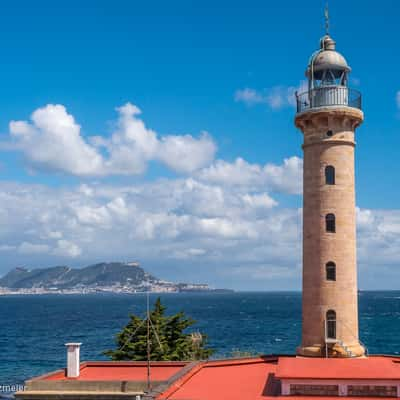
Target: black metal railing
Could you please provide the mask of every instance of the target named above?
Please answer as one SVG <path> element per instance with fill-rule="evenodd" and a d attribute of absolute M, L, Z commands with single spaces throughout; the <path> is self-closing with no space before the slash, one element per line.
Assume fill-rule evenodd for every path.
<path fill-rule="evenodd" d="M 298 113 L 314 108 L 334 106 L 343 106 L 356 108 L 361 110 L 361 94 L 359 91 L 343 86 L 321 86 L 302 93 L 296 93 L 297 109 Z"/>

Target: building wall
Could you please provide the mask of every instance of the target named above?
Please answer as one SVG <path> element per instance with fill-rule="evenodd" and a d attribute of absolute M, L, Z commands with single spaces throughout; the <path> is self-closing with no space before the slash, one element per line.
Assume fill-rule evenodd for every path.
<path fill-rule="evenodd" d="M 369 380 L 351 379 L 335 379 L 332 376 L 332 379 L 282 379 L 282 395 L 287 396 L 291 395 L 322 396 L 365 397 L 400 397 L 400 386 L 397 380 L 367 379 Z"/>

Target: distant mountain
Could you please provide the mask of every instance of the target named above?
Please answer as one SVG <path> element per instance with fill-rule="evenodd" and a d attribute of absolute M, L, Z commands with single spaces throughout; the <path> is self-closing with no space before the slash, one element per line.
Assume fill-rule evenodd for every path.
<path fill-rule="evenodd" d="M 80 269 L 71 268 L 66 266 L 59 266 L 48 268 L 30 270 L 25 268 L 16 268 L 0 279 L 0 286 L 10 288 L 49 288 L 56 287 L 60 289 L 72 288 L 78 286 L 91 286 L 130 285 L 137 286 L 149 284 L 158 281 L 158 279 L 147 273 L 136 263 L 123 263 L 114 262 L 110 263 L 101 263 L 93 265 Z"/>
<path fill-rule="evenodd" d="M 14 293 L 51 293 L 58 292 L 62 293 L 119 292 L 142 292 L 146 291 L 161 292 L 206 291 L 212 290 L 205 284 L 198 284 L 176 283 L 161 280 L 146 272 L 136 262 L 128 263 L 112 262 L 92 265 L 80 269 L 63 266 L 57 266 L 49 268 L 31 269 L 23 268 L 19 267 L 12 270 L 0 279 L 0 294 Z"/>

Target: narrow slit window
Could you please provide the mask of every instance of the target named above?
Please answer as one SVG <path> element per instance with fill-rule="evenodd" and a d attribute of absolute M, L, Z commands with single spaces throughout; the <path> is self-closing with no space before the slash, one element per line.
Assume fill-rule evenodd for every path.
<path fill-rule="evenodd" d="M 335 215 L 333 214 L 327 214 L 325 218 L 326 222 L 326 232 L 335 233 L 336 231 L 336 226 Z"/>
<path fill-rule="evenodd" d="M 327 338 L 332 339 L 336 339 L 336 312 L 333 310 L 328 310 L 326 314 L 326 327 L 327 333 L 326 331 Z"/>
<path fill-rule="evenodd" d="M 335 169 L 333 166 L 329 165 L 330 166 L 326 166 L 325 171 L 325 181 L 327 185 L 335 185 Z"/>
<path fill-rule="evenodd" d="M 326 280 L 332 281 L 336 281 L 336 264 L 333 262 L 328 262 L 326 265 Z"/>

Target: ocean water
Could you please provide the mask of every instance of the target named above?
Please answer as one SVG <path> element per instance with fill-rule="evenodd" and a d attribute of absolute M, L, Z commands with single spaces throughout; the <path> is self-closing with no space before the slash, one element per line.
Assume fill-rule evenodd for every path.
<path fill-rule="evenodd" d="M 66 351 L 64 346 L 65 342 L 82 342 L 82 360 L 95 360 L 106 359 L 101 352 L 113 347 L 113 336 L 128 322 L 128 313 L 145 314 L 146 296 L 142 294 L 128 295 L 78 295 L 0 296 L 0 385 L 16 385 L 27 379 L 65 366 Z M 229 356 L 236 350 L 268 354 L 292 354 L 300 341 L 301 325 L 301 294 L 296 292 L 273 293 L 165 294 L 159 296 L 168 308 L 167 313 L 174 313 L 181 310 L 198 321 L 194 328 L 208 334 L 210 346 L 216 349 L 215 357 Z M 386 292 L 361 292 L 359 299 L 361 340 L 367 345 L 370 353 L 400 354 L 400 292 Z M 153 293 L 150 298 L 152 302 L 157 298 Z"/>

